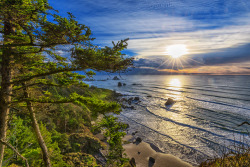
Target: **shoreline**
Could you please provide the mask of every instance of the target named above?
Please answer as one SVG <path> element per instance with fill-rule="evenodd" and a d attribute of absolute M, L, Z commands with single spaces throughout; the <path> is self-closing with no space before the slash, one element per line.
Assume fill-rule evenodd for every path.
<path fill-rule="evenodd" d="M 148 166 L 150 167 L 154 166 L 155 167 L 192 167 L 192 165 L 171 154 L 168 154 L 164 153 L 157 147 L 154 144 L 141 141 L 139 137 L 135 139 L 135 136 L 127 135 L 124 138 L 125 141 L 129 141 L 132 142 L 128 144 L 124 144 L 123 147 L 125 149 L 125 153 L 130 160 L 130 165 L 134 164 L 138 167 L 144 167 Z"/>
<path fill-rule="evenodd" d="M 128 133 L 128 128 L 126 133 L 128 134 L 123 138 L 124 143 L 128 143 L 127 144 L 123 144 L 123 148 L 125 149 L 125 153 L 130 160 L 130 165 L 134 164 L 138 167 L 147 167 L 145 166 L 153 167 L 151 166 L 158 167 L 193 167 L 190 163 L 186 162 L 175 156 L 174 155 L 165 153 L 158 148 L 155 144 L 146 142 L 136 135 L 137 132 L 132 133 Z M 134 106 L 132 105 L 136 105 L 141 102 L 140 101 L 139 97 L 134 97 L 126 98 L 127 96 L 122 94 L 115 91 L 114 90 L 115 97 L 116 95 L 116 100 L 121 106 L 123 110 L 127 108 L 130 109 L 135 109 L 130 107 Z M 137 141 L 138 139 L 139 138 L 139 142 Z"/>

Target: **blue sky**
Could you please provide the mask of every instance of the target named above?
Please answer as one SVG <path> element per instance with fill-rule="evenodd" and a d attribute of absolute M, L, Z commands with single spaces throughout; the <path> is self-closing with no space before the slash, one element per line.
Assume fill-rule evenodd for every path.
<path fill-rule="evenodd" d="M 48 2 L 64 16 L 68 12 L 73 13 L 79 22 L 90 27 L 96 40 L 95 43 L 101 46 L 111 46 L 111 42 L 127 38 L 130 38 L 128 49 L 124 52 L 129 56 L 135 56 L 135 65 L 139 68 L 137 71 L 151 71 L 155 73 L 200 73 L 223 74 L 250 74 L 250 0 L 143 0 L 52 0 Z M 178 59 L 174 60 L 166 53 L 167 47 L 175 44 L 181 44 L 186 46 L 189 52 Z"/>

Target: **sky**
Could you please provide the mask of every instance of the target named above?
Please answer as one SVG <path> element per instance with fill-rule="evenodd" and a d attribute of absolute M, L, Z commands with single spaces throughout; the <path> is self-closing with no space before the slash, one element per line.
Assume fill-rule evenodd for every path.
<path fill-rule="evenodd" d="M 95 43 L 100 46 L 112 46 L 112 41 L 116 42 L 122 39 L 129 38 L 128 47 L 123 53 L 130 57 L 135 57 L 134 65 L 136 69 L 130 73 L 143 74 L 187 74 L 250 75 L 250 0 L 49 0 L 49 3 L 63 15 L 69 12 L 73 13 L 78 21 L 82 24 L 89 26 L 92 31 Z M 174 45 L 184 45 L 187 52 L 179 58 L 173 58 L 168 48 Z"/>

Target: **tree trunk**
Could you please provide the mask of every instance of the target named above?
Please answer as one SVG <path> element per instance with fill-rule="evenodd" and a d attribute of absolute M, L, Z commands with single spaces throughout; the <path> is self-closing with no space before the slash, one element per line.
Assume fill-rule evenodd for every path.
<path fill-rule="evenodd" d="M 36 136 L 40 147 L 42 151 L 43 159 L 44 162 L 46 167 L 51 167 L 51 164 L 49 155 L 47 147 L 42 135 L 40 131 L 39 124 L 38 124 L 34 110 L 34 109 L 31 102 L 30 101 L 26 101 L 27 106 L 30 116 L 32 122 L 32 126 L 34 130 Z M 28 90 L 25 86 L 25 84 L 23 84 L 24 90 L 23 88 L 24 92 L 24 96 L 25 98 L 29 98 L 29 95 Z"/>
<path fill-rule="evenodd" d="M 8 123 L 10 106 L 12 90 L 12 84 L 9 83 L 12 81 L 13 69 L 14 62 L 13 61 L 13 55 L 11 55 L 11 51 L 12 49 L 11 47 L 7 47 L 3 49 L 1 67 L 1 72 L 0 70 L 1 75 L 1 79 L 0 98 L 0 139 L 3 141 L 7 140 L 6 139 L 6 135 L 8 127 Z M 6 22 L 4 24 L 4 34 L 5 36 L 9 35 L 13 33 L 14 29 L 10 23 Z M 4 154 L 5 145 L 1 143 L 0 144 L 0 167 L 2 166 L 2 165 Z M 5 43 L 9 43 L 12 41 L 5 37 L 3 37 L 4 39 L 4 45 Z"/>

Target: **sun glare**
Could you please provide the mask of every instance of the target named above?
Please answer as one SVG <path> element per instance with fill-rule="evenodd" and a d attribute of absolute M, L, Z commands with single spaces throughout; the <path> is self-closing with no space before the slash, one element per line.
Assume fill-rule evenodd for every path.
<path fill-rule="evenodd" d="M 187 54 L 188 52 L 188 48 L 187 50 L 186 45 L 180 44 L 176 44 L 178 45 L 171 45 L 167 47 L 167 54 L 171 56 L 173 58 L 177 58 L 182 57 L 180 56 Z"/>

